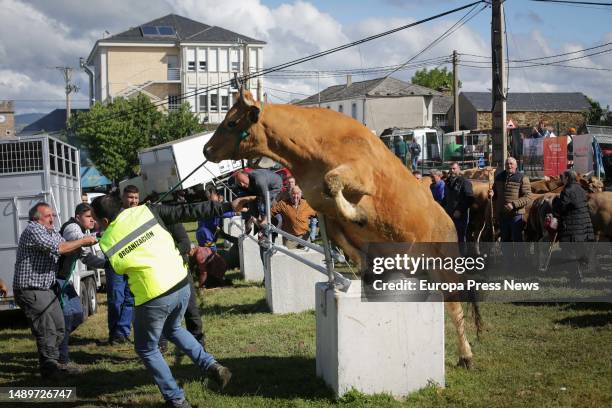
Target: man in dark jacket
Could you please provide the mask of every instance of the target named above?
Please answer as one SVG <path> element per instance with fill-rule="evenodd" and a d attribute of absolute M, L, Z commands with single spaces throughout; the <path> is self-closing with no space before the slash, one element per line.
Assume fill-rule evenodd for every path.
<path fill-rule="evenodd" d="M 394 144 L 394 148 L 395 154 L 401 161 L 405 166 L 406 164 L 407 149 L 407 145 L 402 136 L 396 136 L 395 139 Z"/>
<path fill-rule="evenodd" d="M 201 343 L 205 350 L 205 336 L 203 330 L 203 324 L 197 301 L 197 296 L 192 275 L 189 272 L 188 277 L 190 288 L 190 296 L 184 316 L 187 330 Z M 185 263 L 189 265 L 189 255 L 191 251 L 191 242 L 185 229 L 182 223 L 168 224 L 167 228 L 175 242 L 177 248 Z M 165 353 L 168 347 L 168 340 L 162 336 L 159 343 L 160 350 Z"/>
<path fill-rule="evenodd" d="M 495 214 L 500 224 L 502 242 L 523 242 L 522 235 L 525 223 L 524 219 L 525 207 L 531 203 L 532 199 L 530 183 L 529 178 L 522 173 L 517 171 L 517 161 L 512 157 L 508 157 L 505 163 L 505 170 L 498 174 L 495 178 L 493 189 L 489 191 L 489 196 L 494 199 Z"/>
<path fill-rule="evenodd" d="M 462 253 L 464 253 L 466 240 L 467 228 L 469 221 L 469 210 L 474 200 L 474 196 L 471 182 L 462 176 L 459 164 L 455 161 L 451 166 L 449 176 L 445 185 L 443 205 L 447 213 L 453 221 L 457 231 L 458 239 Z"/>
<path fill-rule="evenodd" d="M 574 243 L 570 245 L 564 245 L 568 250 L 568 254 L 577 261 L 576 275 L 578 280 L 582 280 L 582 269 L 588 267 L 588 260 L 586 248 L 583 243 L 594 241 L 594 232 L 587 202 L 587 196 L 584 190 L 576 181 L 577 177 L 575 172 L 571 170 L 567 170 L 560 176 L 565 186 L 559 197 L 555 198 L 553 202 L 553 210 L 559 217 L 560 221 L 558 235 L 560 242 Z"/>

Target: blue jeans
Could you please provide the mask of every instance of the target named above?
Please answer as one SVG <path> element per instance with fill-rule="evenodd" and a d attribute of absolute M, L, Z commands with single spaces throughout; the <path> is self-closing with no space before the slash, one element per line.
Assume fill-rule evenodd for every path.
<path fill-rule="evenodd" d="M 108 312 L 108 318 L 109 338 L 126 337 L 130 335 L 134 306 L 134 298 L 128 286 L 128 279 L 126 275 L 121 275 L 117 274 L 110 268 L 105 268 L 106 277 L 106 281 Z"/>
<path fill-rule="evenodd" d="M 317 234 L 318 218 L 316 217 L 311 217 L 309 223 L 309 238 L 311 242 L 314 242 L 316 238 Z"/>
<path fill-rule="evenodd" d="M 412 159 L 412 170 L 415 171 L 417 170 L 418 166 L 418 160 L 419 156 L 413 156 Z"/>
<path fill-rule="evenodd" d="M 191 358 L 194 363 L 204 371 L 216 362 L 213 356 L 204 350 L 201 343 L 196 340 L 191 333 L 181 326 L 181 322 L 188 304 L 190 295 L 190 288 L 187 283 L 179 290 L 152 300 L 135 308 L 134 331 L 134 342 L 135 350 L 153 377 L 165 400 L 168 401 L 184 399 L 184 392 L 178 385 L 158 348 L 159 339 L 162 333 L 168 340 L 172 342 L 185 354 Z"/>
<path fill-rule="evenodd" d="M 59 347 L 59 363 L 65 364 L 69 362 L 69 341 L 70 335 L 83 321 L 83 311 L 80 297 L 78 296 L 72 283 L 69 283 L 64 289 L 62 293 L 62 309 L 64 318 L 65 330 L 65 335 L 63 340 Z M 57 282 L 60 289 L 64 287 L 65 279 L 57 279 Z"/>

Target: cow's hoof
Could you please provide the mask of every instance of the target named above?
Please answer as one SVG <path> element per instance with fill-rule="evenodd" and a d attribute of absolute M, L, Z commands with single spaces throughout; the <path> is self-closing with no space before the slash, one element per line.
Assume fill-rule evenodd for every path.
<path fill-rule="evenodd" d="M 458 362 L 457 365 L 459 367 L 463 368 L 468 369 L 468 370 L 473 368 L 473 360 L 470 356 L 470 358 L 466 357 L 461 357 Z"/>

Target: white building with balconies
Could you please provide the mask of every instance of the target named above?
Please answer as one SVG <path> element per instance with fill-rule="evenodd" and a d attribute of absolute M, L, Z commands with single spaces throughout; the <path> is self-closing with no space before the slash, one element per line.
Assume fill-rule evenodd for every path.
<path fill-rule="evenodd" d="M 178 15 L 170 14 L 126 31 L 97 41 L 89 55 L 82 65 L 90 77 L 90 100 L 97 102 L 106 103 L 118 97 L 132 97 L 139 94 L 144 94 L 163 110 L 176 110 L 181 103 L 188 102 L 193 112 L 197 113 L 203 122 L 220 123 L 231 105 L 232 95 L 239 92 L 232 80 L 236 74 L 239 78 L 246 74 L 263 70 L 263 47 L 266 43 L 219 27 L 207 25 Z M 255 77 L 248 81 L 247 86 L 259 101 L 263 98 L 263 77 Z"/>

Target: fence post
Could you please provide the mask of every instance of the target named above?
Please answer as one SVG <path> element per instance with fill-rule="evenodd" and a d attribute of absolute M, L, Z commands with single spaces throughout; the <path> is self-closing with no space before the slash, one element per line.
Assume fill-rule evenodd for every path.
<path fill-rule="evenodd" d="M 330 243 L 328 239 L 326 227 L 326 221 L 325 216 L 321 213 L 319 213 L 319 225 L 324 247 L 324 252 L 326 268 L 328 272 L 328 283 L 331 288 L 335 285 L 335 280 L 333 260 L 331 254 Z"/>

